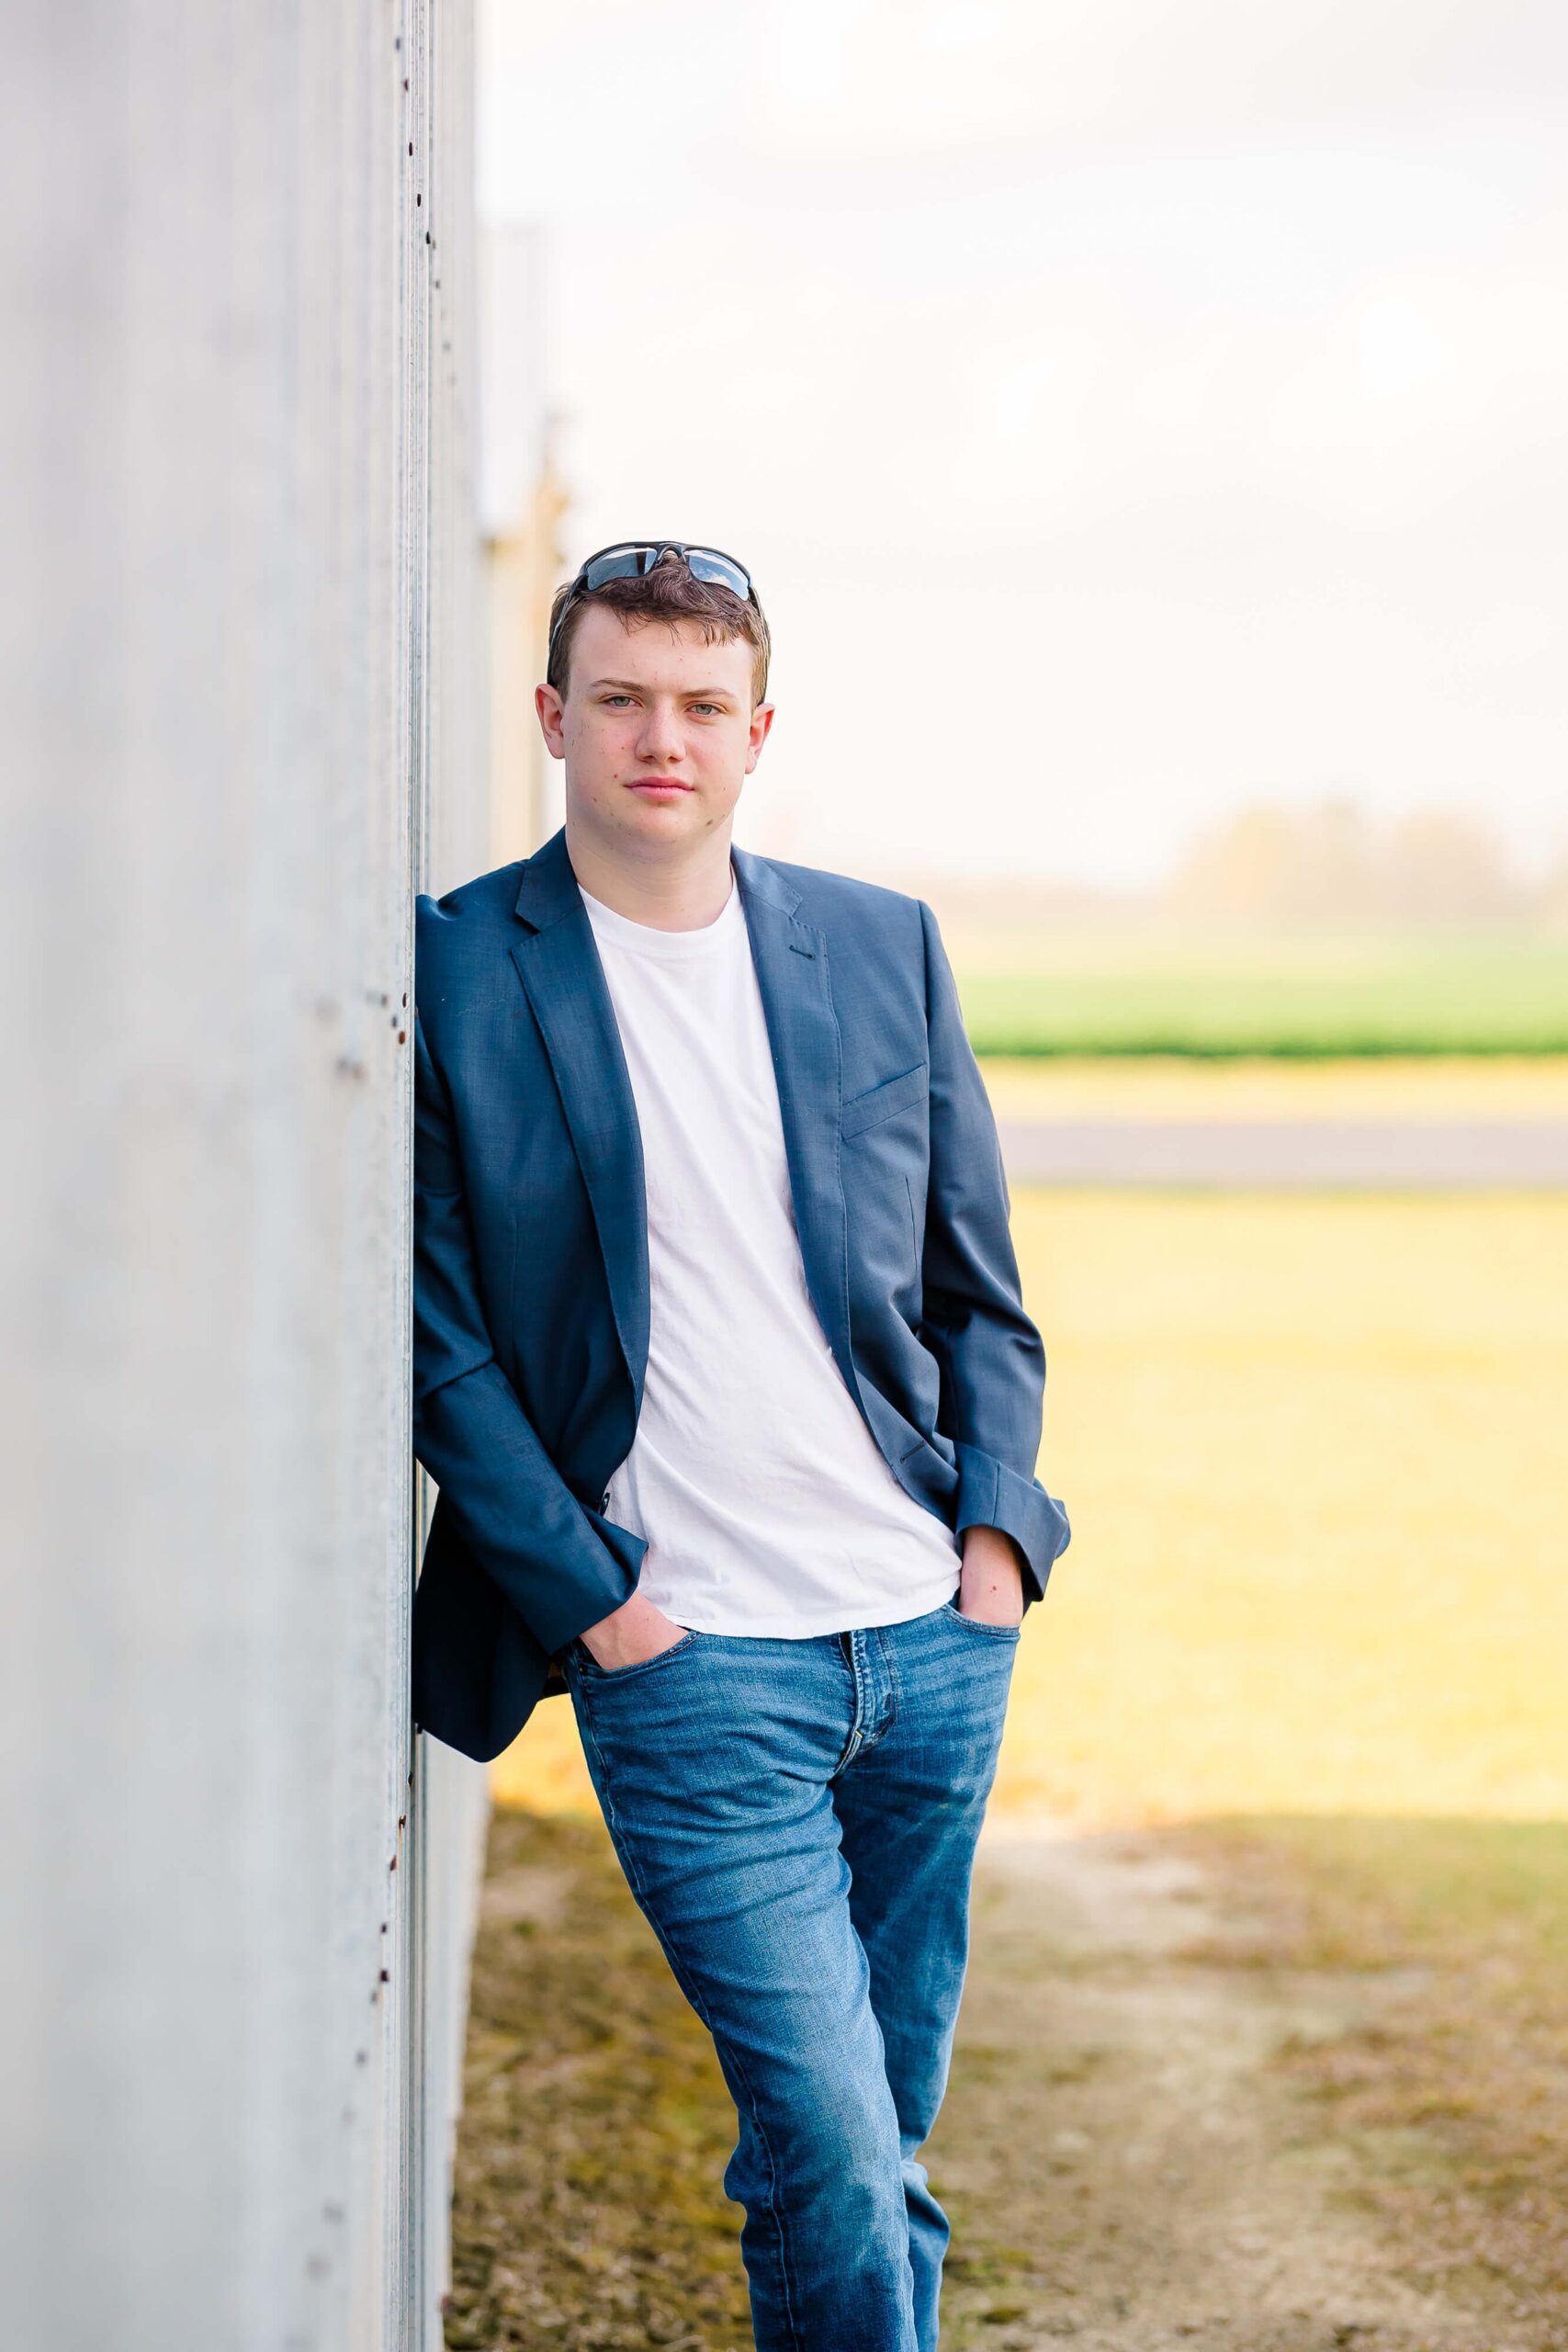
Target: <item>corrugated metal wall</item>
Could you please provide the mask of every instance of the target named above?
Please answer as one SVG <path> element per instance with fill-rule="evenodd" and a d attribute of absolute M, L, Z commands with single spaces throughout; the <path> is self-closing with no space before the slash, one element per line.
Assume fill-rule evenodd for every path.
<path fill-rule="evenodd" d="M 7 1557 L 0 1703 L 6 1846 L 0 1867 L 0 2335 L 27 2352 L 353 2352 L 439 2345 L 449 2156 L 484 1794 L 481 1770 L 408 1736 L 407 1660 L 412 1544 L 407 1401 L 410 900 L 489 862 L 472 452 L 471 33 L 464 0 L 231 0 L 217 6 L 25 0 L 6 14 L 5 361 L 0 372 L 0 697 L 4 704 L 5 1189 L 0 1216 Z"/>

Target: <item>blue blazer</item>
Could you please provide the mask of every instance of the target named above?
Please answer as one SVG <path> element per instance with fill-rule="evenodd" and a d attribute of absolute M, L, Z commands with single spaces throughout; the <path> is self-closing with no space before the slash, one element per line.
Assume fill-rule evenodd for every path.
<path fill-rule="evenodd" d="M 561 1688 L 556 1654 L 632 1594 L 646 1543 L 604 1516 L 609 1478 L 632 1449 L 647 1363 L 649 1288 L 640 1130 L 612 1004 L 561 828 L 536 854 L 416 906 L 413 1450 L 438 1488 L 412 1610 L 414 1723 L 477 1759 L 504 1749 L 547 1688 Z M 1028 1564 L 1026 1604 L 1039 1596 L 1069 1533 L 1066 1512 L 1035 1478 L 1044 1375 L 1043 1341 L 1021 1304 L 998 1135 L 933 917 L 922 900 L 732 848 L 777 1077 L 792 1192 L 807 1286 L 836 1363 L 884 1457 L 907 1491 L 954 1530 L 989 1523 L 1015 1537 Z"/>

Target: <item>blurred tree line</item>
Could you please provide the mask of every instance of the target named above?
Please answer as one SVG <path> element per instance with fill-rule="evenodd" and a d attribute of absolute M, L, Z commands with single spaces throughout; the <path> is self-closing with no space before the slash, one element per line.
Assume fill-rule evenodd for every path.
<path fill-rule="evenodd" d="M 1372 822 L 1353 800 L 1343 797 L 1302 808 L 1258 804 L 1198 837 L 1160 897 L 1171 913 L 1209 922 L 1304 926 L 1509 925 L 1522 922 L 1568 926 L 1568 862 L 1543 882 L 1527 884 L 1511 872 L 1500 844 L 1482 819 L 1440 808 L 1416 811 L 1384 825 Z"/>

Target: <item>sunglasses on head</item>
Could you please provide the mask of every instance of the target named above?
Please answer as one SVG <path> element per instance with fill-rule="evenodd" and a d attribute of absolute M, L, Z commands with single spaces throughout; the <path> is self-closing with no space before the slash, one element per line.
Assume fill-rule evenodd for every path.
<path fill-rule="evenodd" d="M 696 579 L 724 586 L 761 611 L 750 573 L 738 560 L 717 549 L 672 541 L 615 543 L 587 558 L 571 582 L 550 637 L 550 650 L 567 612 L 580 596 L 595 592 L 612 580 L 646 576 L 667 553 L 674 553 Z"/>

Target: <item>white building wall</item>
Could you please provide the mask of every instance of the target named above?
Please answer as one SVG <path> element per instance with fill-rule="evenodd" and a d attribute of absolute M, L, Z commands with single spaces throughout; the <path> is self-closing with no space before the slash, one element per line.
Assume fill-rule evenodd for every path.
<path fill-rule="evenodd" d="M 21 1 L 6 13 L 0 119 L 7 161 L 0 382 L 0 961 L 6 1013 L 0 1265 L 6 1555 L 0 1678 L 0 2335 L 28 2352 L 429 2352 L 440 2343 L 450 2150 L 485 1793 L 481 1769 L 409 1736 L 407 1647 L 413 1557 L 407 1398 L 411 897 L 490 862 L 472 442 L 471 40 L 467 0 Z"/>

